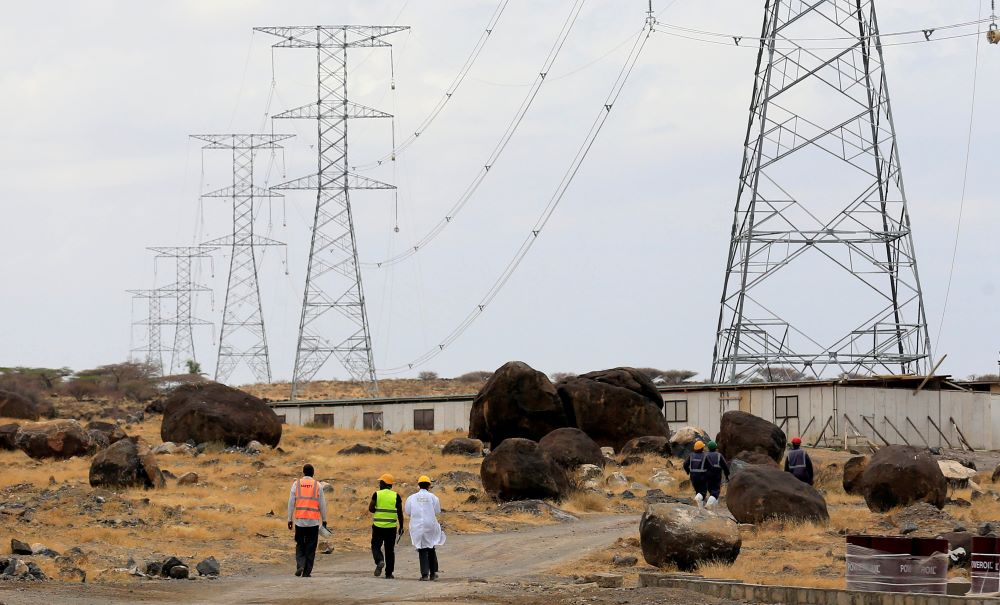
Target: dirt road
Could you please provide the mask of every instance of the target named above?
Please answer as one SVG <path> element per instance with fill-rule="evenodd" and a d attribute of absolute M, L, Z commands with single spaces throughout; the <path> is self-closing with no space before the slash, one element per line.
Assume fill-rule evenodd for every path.
<path fill-rule="evenodd" d="M 249 604 L 378 603 L 436 601 L 467 598 L 480 587 L 491 586 L 502 596 L 502 589 L 495 584 L 519 580 L 543 572 L 555 565 L 583 557 L 588 551 L 609 546 L 619 537 L 638 535 L 638 516 L 591 516 L 571 523 L 526 529 L 509 533 L 450 536 L 440 551 L 441 580 L 437 582 L 418 582 L 419 570 L 416 554 L 405 535 L 397 553 L 395 581 L 372 577 L 373 564 L 370 555 L 354 554 L 319 556 L 311 579 L 293 577 L 294 563 L 291 542 L 287 569 L 265 570 L 251 577 L 226 577 L 213 581 L 147 581 L 131 587 L 49 583 L 30 585 L 0 584 L 0 601 L 10 605 L 74 605 L 143 603 L 154 604 L 173 603 L 215 605 L 243 603 Z M 490 584 L 482 584 L 469 579 L 485 579 Z"/>

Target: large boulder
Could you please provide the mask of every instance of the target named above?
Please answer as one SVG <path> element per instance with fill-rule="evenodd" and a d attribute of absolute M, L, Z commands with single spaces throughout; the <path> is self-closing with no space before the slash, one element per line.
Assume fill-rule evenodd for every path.
<path fill-rule="evenodd" d="M 766 420 L 745 412 L 736 410 L 731 410 L 722 415 L 721 428 L 715 440 L 719 446 L 719 451 L 729 459 L 734 459 L 742 451 L 755 451 L 766 455 L 776 462 L 780 462 L 786 447 L 786 437 L 782 430 L 772 423 Z"/>
<path fill-rule="evenodd" d="M 824 497 L 814 488 L 772 465 L 748 465 L 732 475 L 726 496 L 727 507 L 738 522 L 757 524 L 769 519 L 800 521 L 825 522 L 830 519 Z"/>
<path fill-rule="evenodd" d="M 17 449 L 15 441 L 16 435 L 21 425 L 11 423 L 0 426 L 0 450 L 12 451 Z"/>
<path fill-rule="evenodd" d="M 663 436 L 645 436 L 632 439 L 625 444 L 621 450 L 621 455 L 626 458 L 633 456 L 656 455 L 666 458 L 671 456 L 671 447 L 670 440 Z"/>
<path fill-rule="evenodd" d="M 495 500 L 502 501 L 537 499 L 548 499 L 560 501 L 570 492 L 571 486 L 568 476 L 560 465 L 534 441 L 517 437 L 506 439 L 485 458 L 481 466 L 480 474 L 485 491 Z"/>
<path fill-rule="evenodd" d="M 86 426 L 86 431 L 93 433 L 100 433 L 107 437 L 108 446 L 128 437 L 124 430 L 116 424 L 102 421 L 91 421 Z"/>
<path fill-rule="evenodd" d="M 165 486 L 165 479 L 149 446 L 138 437 L 127 437 L 116 442 L 96 455 L 92 461 L 89 474 L 89 482 L 92 487 L 119 488 L 141 487 L 146 488 L 161 488 Z"/>
<path fill-rule="evenodd" d="M 861 488 L 870 511 L 885 512 L 892 508 L 919 502 L 926 502 L 942 509 L 947 498 L 948 484 L 939 466 L 932 456 L 922 449 L 910 446 L 892 445 L 879 449 L 872 457 L 864 470 L 861 480 Z"/>
<path fill-rule="evenodd" d="M 741 550 L 741 539 L 737 523 L 729 518 L 705 509 L 678 503 L 657 503 L 648 505 L 640 521 L 640 539 L 643 557 L 648 564 L 662 568 L 675 566 L 682 571 L 694 571 L 699 564 L 720 562 L 733 563 Z"/>
<path fill-rule="evenodd" d="M 608 446 L 619 450 L 629 441 L 637 437 L 654 436 L 669 438 L 670 431 L 661 409 L 645 395 L 627 388 L 587 377 L 583 375 L 568 378 L 559 382 L 556 387 L 565 407 L 569 422 L 585 432 L 601 446 Z"/>
<path fill-rule="evenodd" d="M 489 442 L 494 449 L 507 438 L 516 437 L 537 441 L 553 430 L 571 425 L 567 419 L 563 404 L 549 378 L 543 373 L 535 370 L 523 362 L 511 361 L 498 368 L 475 397 L 470 415 L 470 437 Z"/>
<path fill-rule="evenodd" d="M 0 417 L 22 419 L 36 421 L 42 418 L 53 418 L 55 414 L 54 406 L 50 401 L 43 399 L 33 400 L 14 392 L 0 390 Z"/>
<path fill-rule="evenodd" d="M 539 448 L 546 452 L 553 460 L 565 469 L 572 470 L 584 464 L 596 465 L 602 468 L 605 464 L 605 458 L 599 446 L 584 432 L 576 428 L 567 427 L 554 430 L 540 440 L 538 444 Z"/>
<path fill-rule="evenodd" d="M 579 378 L 592 380 L 632 391 L 644 397 L 662 410 L 664 403 L 663 399 L 654 383 L 643 373 L 634 368 L 628 367 L 619 367 L 606 370 L 593 371 L 580 375 Z"/>
<path fill-rule="evenodd" d="M 670 451 L 672 456 L 683 459 L 693 452 L 694 445 L 697 441 L 701 441 L 707 444 L 711 439 L 707 432 L 703 429 L 697 427 L 685 426 L 673 432 L 670 438 Z"/>
<path fill-rule="evenodd" d="M 282 428 L 281 420 L 261 399 L 239 390 L 218 383 L 210 382 L 178 386 L 166 399 L 161 427 L 161 437 L 164 442 L 182 443 L 191 440 L 197 443 L 222 442 L 229 446 L 243 447 L 255 440 L 275 448 L 280 443 Z"/>
<path fill-rule="evenodd" d="M 442 454 L 447 455 L 460 455 L 474 457 L 481 457 L 484 449 L 484 443 L 478 439 L 457 437 L 450 440 L 442 449 Z"/>
<path fill-rule="evenodd" d="M 15 438 L 15 443 L 17 447 L 29 456 L 36 459 L 66 459 L 76 456 L 81 456 L 89 453 L 93 447 L 91 435 L 75 420 L 52 420 L 48 421 L 26 424 L 20 427 Z"/>
<path fill-rule="evenodd" d="M 842 486 L 846 494 L 862 495 L 861 483 L 862 477 L 869 460 L 869 456 L 854 456 L 844 464 Z"/>

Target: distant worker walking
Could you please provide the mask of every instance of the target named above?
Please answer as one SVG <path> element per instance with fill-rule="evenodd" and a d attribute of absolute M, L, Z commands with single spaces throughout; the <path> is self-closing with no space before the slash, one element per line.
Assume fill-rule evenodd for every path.
<path fill-rule="evenodd" d="M 407 498 L 405 505 L 405 512 L 409 519 L 409 525 L 411 541 L 418 553 L 421 577 L 421 581 L 437 581 L 439 568 L 435 547 L 445 543 L 445 537 L 437 517 L 441 512 L 440 499 L 430 492 L 431 486 L 431 479 L 425 475 L 418 479 L 419 491 Z"/>
<path fill-rule="evenodd" d="M 374 574 L 377 578 L 385 569 L 385 579 L 394 579 L 394 569 L 395 557 L 394 549 L 397 533 L 402 536 L 404 517 L 402 499 L 392 488 L 394 481 L 393 476 L 387 473 L 381 476 L 379 480 L 379 490 L 373 494 L 368 510 L 373 514 L 371 548 L 376 566 Z"/>
<path fill-rule="evenodd" d="M 791 439 L 792 448 L 787 454 L 785 460 L 784 470 L 792 474 L 801 481 L 813 486 L 813 467 L 811 459 L 805 450 L 801 449 L 801 438 L 797 436 Z"/>
<path fill-rule="evenodd" d="M 720 498 L 722 480 L 723 474 L 728 482 L 731 470 L 725 458 L 721 453 L 717 451 L 717 445 L 715 441 L 710 441 L 707 445 L 709 451 L 705 456 L 707 500 L 705 506 L 709 509 L 714 509 Z"/>
<path fill-rule="evenodd" d="M 315 468 L 310 464 L 305 464 L 302 470 L 303 477 L 293 483 L 289 494 L 287 516 L 288 530 L 294 530 L 294 538 L 296 545 L 296 576 L 311 577 L 318 541 L 320 526 L 327 528 L 327 509 L 325 496 L 319 483 L 313 477 Z"/>
<path fill-rule="evenodd" d="M 706 462 L 706 455 L 704 451 L 705 444 L 699 440 L 693 445 L 693 451 L 684 462 L 683 466 L 683 470 L 689 475 L 692 486 L 695 492 L 695 500 L 699 508 L 704 507 L 707 489 Z"/>

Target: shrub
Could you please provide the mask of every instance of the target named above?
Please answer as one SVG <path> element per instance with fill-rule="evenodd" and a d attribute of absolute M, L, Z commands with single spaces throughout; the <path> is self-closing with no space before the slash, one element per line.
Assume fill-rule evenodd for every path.
<path fill-rule="evenodd" d="M 418 374 L 418 379 L 424 381 L 437 380 L 439 377 L 438 373 L 431 371 L 423 371 Z"/>
<path fill-rule="evenodd" d="M 64 389 L 65 393 L 74 398 L 75 400 L 80 401 L 91 399 L 100 391 L 99 386 L 92 381 L 78 378 L 72 380 L 65 385 Z"/>

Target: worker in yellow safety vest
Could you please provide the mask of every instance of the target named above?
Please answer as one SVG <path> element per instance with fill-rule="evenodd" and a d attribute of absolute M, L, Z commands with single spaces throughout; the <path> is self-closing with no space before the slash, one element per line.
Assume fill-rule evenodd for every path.
<path fill-rule="evenodd" d="M 386 579 L 394 579 L 393 575 L 395 559 L 394 549 L 397 533 L 400 537 L 403 533 L 404 521 L 402 498 L 392 488 L 394 481 L 393 476 L 387 473 L 379 477 L 379 490 L 372 495 L 368 511 L 373 514 L 371 548 L 376 566 L 374 573 L 376 577 L 381 575 L 384 568 Z"/>
<path fill-rule="evenodd" d="M 318 541 L 320 526 L 326 528 L 327 507 L 321 484 L 313 478 L 315 468 L 310 464 L 305 464 L 302 471 L 304 475 L 292 484 L 289 496 L 287 518 L 289 531 L 294 529 L 294 537 L 296 545 L 296 576 L 311 577 Z"/>

